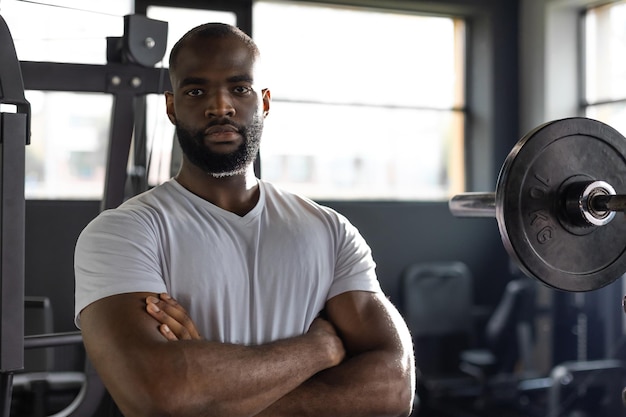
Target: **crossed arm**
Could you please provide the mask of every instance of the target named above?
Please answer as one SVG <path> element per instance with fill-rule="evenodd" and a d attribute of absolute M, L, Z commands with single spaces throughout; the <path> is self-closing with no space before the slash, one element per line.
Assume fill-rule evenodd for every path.
<path fill-rule="evenodd" d="M 388 416 L 409 415 L 412 404 L 415 380 L 411 340 L 403 320 L 393 306 L 382 295 L 364 292 L 347 292 L 329 300 L 326 307 L 327 319 L 317 318 L 305 335 L 257 346 L 242 346 L 202 340 L 184 309 L 175 306 L 173 300 L 154 300 L 154 294 L 135 293 L 112 296 L 93 303 L 81 312 L 81 325 L 87 352 L 116 403 L 127 417 L 157 415 L 198 416 L 300 416 L 313 415 Z M 186 339 L 172 343 L 161 335 L 162 323 L 169 325 L 171 339 Z M 150 301 L 146 315 L 146 300 L 149 296 Z"/>

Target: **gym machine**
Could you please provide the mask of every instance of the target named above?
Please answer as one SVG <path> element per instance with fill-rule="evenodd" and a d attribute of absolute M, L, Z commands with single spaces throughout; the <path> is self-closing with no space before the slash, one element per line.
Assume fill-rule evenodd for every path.
<path fill-rule="evenodd" d="M 19 62 L 9 29 L 4 19 L 0 17 L 0 105 L 13 106 L 15 111 L 0 110 L 0 417 L 10 416 L 13 375 L 24 368 L 24 350 L 83 343 L 80 332 L 72 332 L 30 336 L 24 336 L 25 197 L 24 192 L 25 147 L 30 140 L 30 105 L 24 95 L 24 79 L 30 80 L 26 88 L 37 90 L 98 92 L 112 94 L 114 98 L 104 193 L 101 208 L 106 209 L 118 206 L 125 199 L 127 179 L 126 168 L 133 136 L 136 102 L 148 93 L 162 94 L 170 83 L 165 70 L 153 67 L 166 53 L 167 23 L 150 19 L 140 15 L 124 16 L 124 37 L 107 39 L 107 66 L 54 63 Z M 85 382 L 77 396 L 57 417 L 94 415 L 105 390 L 104 386 L 88 360 L 85 365 Z M 139 136 L 135 129 L 135 155 L 141 154 Z M 46 84 L 36 77 L 35 73 L 47 73 Z M 139 187 L 146 186 L 140 182 Z"/>

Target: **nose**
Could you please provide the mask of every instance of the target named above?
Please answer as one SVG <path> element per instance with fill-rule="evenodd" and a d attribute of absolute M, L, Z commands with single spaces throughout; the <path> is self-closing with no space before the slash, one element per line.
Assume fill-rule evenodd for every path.
<path fill-rule="evenodd" d="M 213 118 L 232 117 L 235 115 L 235 109 L 232 102 L 230 95 L 225 91 L 219 90 L 221 91 L 216 91 L 212 94 L 209 95 L 205 111 L 205 117 L 209 118 Z"/>

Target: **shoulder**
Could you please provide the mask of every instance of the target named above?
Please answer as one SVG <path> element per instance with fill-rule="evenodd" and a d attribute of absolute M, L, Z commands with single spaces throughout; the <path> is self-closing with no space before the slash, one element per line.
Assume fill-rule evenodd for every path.
<path fill-rule="evenodd" d="M 260 180 L 260 184 L 265 194 L 266 204 L 281 206 L 287 209 L 291 209 L 303 214 L 315 215 L 334 220 L 338 222 L 348 222 L 347 218 L 337 211 L 331 208 L 302 195 L 291 192 L 271 183 Z"/>
<path fill-rule="evenodd" d="M 332 236 L 335 241 L 345 244 L 356 244 L 360 246 L 366 245 L 364 240 L 356 226 L 343 214 L 332 208 L 316 202 L 309 198 L 287 191 L 267 182 L 261 182 L 265 195 L 265 204 L 270 216 L 278 216 L 289 219 L 289 223 L 296 221 L 302 224 L 314 225 L 314 230 L 318 231 L 322 230 Z"/>
<path fill-rule="evenodd" d="M 79 236 L 79 243 L 89 238 L 111 238 L 115 236 L 135 236 L 156 229 L 163 220 L 163 217 L 172 212 L 171 206 L 181 199 L 176 197 L 176 192 L 170 181 L 131 198 L 116 208 L 109 209 L 102 212 L 96 217 L 92 219 Z"/>
<path fill-rule="evenodd" d="M 165 209 L 172 205 L 180 204 L 183 201 L 182 194 L 187 191 L 174 180 L 170 180 L 149 190 L 135 196 L 122 203 L 115 211 L 125 212 L 129 213 Z"/>
<path fill-rule="evenodd" d="M 105 223 L 115 221 L 147 218 L 161 215 L 170 212 L 173 206 L 181 204 L 180 192 L 175 181 L 170 180 L 149 190 L 130 198 L 116 208 L 105 210 L 94 220 L 99 220 Z"/>

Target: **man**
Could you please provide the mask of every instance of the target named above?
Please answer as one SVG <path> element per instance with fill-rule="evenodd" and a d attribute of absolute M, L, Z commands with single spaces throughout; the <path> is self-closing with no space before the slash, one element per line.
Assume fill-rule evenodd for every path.
<path fill-rule="evenodd" d="M 169 68 L 173 91 L 166 93 L 167 115 L 176 128 L 184 157 L 177 177 L 98 216 L 82 233 L 76 245 L 76 324 L 81 328 L 87 353 L 120 410 L 126 417 L 159 415 L 186 416 L 394 416 L 410 414 L 415 384 L 411 338 L 402 318 L 380 290 L 370 249 L 355 228 L 335 211 L 284 191 L 256 178 L 251 166 L 258 151 L 263 122 L 270 108 L 270 91 L 256 87 L 259 51 L 250 38 L 234 27 L 221 24 L 206 24 L 189 31 L 171 51 Z"/>

